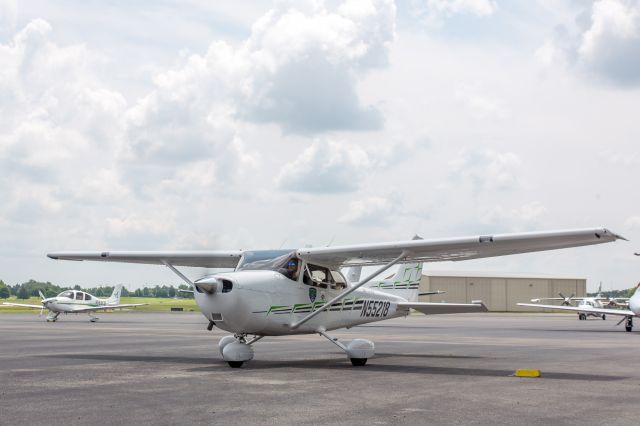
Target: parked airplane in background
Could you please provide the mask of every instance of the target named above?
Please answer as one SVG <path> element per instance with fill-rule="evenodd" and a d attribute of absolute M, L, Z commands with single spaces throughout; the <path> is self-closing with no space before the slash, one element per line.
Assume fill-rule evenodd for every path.
<path fill-rule="evenodd" d="M 552 309 L 559 310 L 574 311 L 580 314 L 585 314 L 597 316 L 602 316 L 604 320 L 606 315 L 623 316 L 618 325 L 626 320 L 625 328 L 628 332 L 632 331 L 633 325 L 633 318 L 640 316 L 640 282 L 636 287 L 634 294 L 628 301 L 629 309 L 617 309 L 601 308 L 597 307 L 580 305 L 576 307 L 570 306 L 531 304 L 517 303 L 518 306 Z M 585 317 L 580 319 L 587 319 Z"/>
<path fill-rule="evenodd" d="M 54 297 L 46 298 L 40 290 L 39 293 L 42 300 L 40 306 L 36 305 L 14 303 L 4 302 L 3 305 L 40 309 L 40 316 L 46 308 L 49 312 L 46 318 L 47 322 L 56 322 L 60 313 L 88 313 L 91 322 L 96 322 L 99 318 L 94 315 L 94 312 L 101 310 L 117 309 L 147 305 L 145 304 L 119 304 L 122 285 L 116 285 L 112 294 L 108 299 L 100 299 L 88 293 L 77 290 L 67 290 Z"/>
<path fill-rule="evenodd" d="M 265 337 L 300 334 L 319 334 L 343 350 L 354 365 L 363 365 L 374 353 L 374 342 L 358 338 L 345 345 L 329 335 L 327 331 L 408 315 L 411 308 L 428 315 L 486 311 L 484 304 L 422 303 L 417 301 L 420 276 L 418 265 L 424 262 L 457 261 L 613 242 L 621 237 L 604 228 L 578 230 L 481 236 L 434 240 L 413 240 L 397 242 L 286 250 L 183 252 L 61 252 L 48 254 L 49 258 L 80 261 L 84 260 L 165 265 L 192 287 L 196 301 L 202 313 L 209 321 L 209 331 L 215 326 L 234 334 L 221 338 L 219 348 L 223 359 L 235 368 L 254 358 L 252 344 Z M 347 282 L 340 270 L 346 266 L 383 265 L 364 279 L 352 284 Z M 233 268 L 233 272 L 220 272 L 193 282 L 175 267 Z M 394 277 L 373 288 L 365 288 L 366 284 L 396 264 L 401 265 Z"/>
<path fill-rule="evenodd" d="M 629 298 L 612 298 L 602 296 L 602 283 L 600 283 L 597 295 L 593 297 L 574 297 L 574 294 L 566 298 L 562 293 L 559 292 L 560 298 L 543 298 L 531 299 L 531 302 L 536 304 L 544 300 L 562 300 L 561 306 L 571 306 L 571 301 L 578 301 L 578 306 L 585 309 L 578 311 L 578 320 L 585 320 L 590 316 L 601 318 L 602 320 L 606 320 L 606 313 L 596 313 L 591 311 L 591 308 L 599 308 L 628 307 L 628 302 Z"/>

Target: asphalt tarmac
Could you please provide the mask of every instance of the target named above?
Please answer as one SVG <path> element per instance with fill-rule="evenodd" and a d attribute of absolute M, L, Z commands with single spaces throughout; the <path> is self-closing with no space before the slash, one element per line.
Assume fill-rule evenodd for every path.
<path fill-rule="evenodd" d="M 103 313 L 99 322 L 89 323 L 86 315 L 63 315 L 58 323 L 47 323 L 35 314 L 0 314 L 0 425 L 48 424 L 351 424 L 578 425 L 599 424 L 636 425 L 640 386 L 639 358 L 640 330 L 629 333 L 613 319 L 578 321 L 576 315 L 552 314 L 470 314 L 427 317 L 417 315 L 331 333 L 343 341 L 361 337 L 375 341 L 376 355 L 363 367 L 353 367 L 340 350 L 321 336 L 267 337 L 255 344 L 255 359 L 239 369 L 231 369 L 221 360 L 216 343 L 225 333 L 219 330 L 207 331 L 205 318 L 195 313 Z M 541 378 L 511 377 L 516 369 L 541 369 Z"/>

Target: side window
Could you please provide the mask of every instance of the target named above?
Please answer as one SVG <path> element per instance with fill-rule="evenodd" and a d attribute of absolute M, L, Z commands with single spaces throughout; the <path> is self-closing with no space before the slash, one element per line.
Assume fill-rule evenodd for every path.
<path fill-rule="evenodd" d="M 83 300 L 83 293 L 81 292 L 76 292 L 75 295 L 75 299 L 78 300 Z"/>
<path fill-rule="evenodd" d="M 304 279 L 304 283 L 309 285 L 316 286 L 323 288 L 336 285 L 331 273 L 327 268 L 317 265 L 307 264 L 305 270 Z"/>
<path fill-rule="evenodd" d="M 62 293 L 61 293 L 59 297 L 64 297 L 73 299 L 72 298 L 74 297 L 72 292 L 70 291 L 66 291 Z"/>
<path fill-rule="evenodd" d="M 90 294 L 86 293 L 84 295 L 84 300 L 91 300 L 91 298 L 92 298 Z"/>
<path fill-rule="evenodd" d="M 331 275 L 335 284 L 331 286 L 334 287 L 338 289 L 341 289 L 346 288 L 346 280 L 342 274 L 338 271 L 331 271 Z"/>

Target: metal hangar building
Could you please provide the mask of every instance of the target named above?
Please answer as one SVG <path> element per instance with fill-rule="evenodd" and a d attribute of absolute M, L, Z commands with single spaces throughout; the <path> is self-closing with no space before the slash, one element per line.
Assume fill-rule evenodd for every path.
<path fill-rule="evenodd" d="M 572 278 L 541 274 L 515 274 L 457 271 L 424 271 L 421 279 L 420 292 L 441 290 L 447 293 L 428 296 L 420 296 L 419 301 L 427 302 L 470 303 L 474 300 L 482 300 L 490 311 L 499 312 L 531 312 L 536 310 L 531 308 L 519 307 L 516 303 L 528 303 L 534 298 L 559 297 L 559 293 L 569 296 L 582 297 L 586 296 L 586 278 Z"/>

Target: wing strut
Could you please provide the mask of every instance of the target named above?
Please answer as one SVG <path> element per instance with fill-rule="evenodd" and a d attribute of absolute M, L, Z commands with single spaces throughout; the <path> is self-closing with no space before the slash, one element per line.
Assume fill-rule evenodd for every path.
<path fill-rule="evenodd" d="M 195 289 L 195 284 L 188 278 L 183 274 L 167 261 L 162 260 L 162 263 L 169 268 L 177 275 L 181 278 L 189 285 L 194 289 Z"/>
<path fill-rule="evenodd" d="M 313 312 L 299 321 L 290 326 L 291 329 L 295 329 L 324 311 L 334 303 L 342 299 L 383 272 L 402 260 L 407 257 L 408 253 L 407 251 L 403 251 L 401 255 L 377 270 L 366 278 L 344 292 L 335 297 Z"/>

